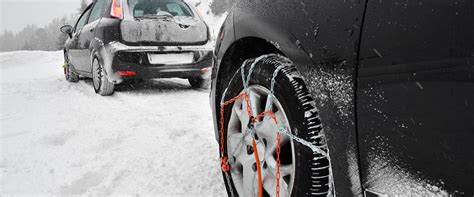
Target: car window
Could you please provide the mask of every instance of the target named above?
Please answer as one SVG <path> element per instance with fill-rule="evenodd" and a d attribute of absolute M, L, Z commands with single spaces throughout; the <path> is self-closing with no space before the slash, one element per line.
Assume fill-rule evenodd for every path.
<path fill-rule="evenodd" d="M 139 17 L 147 15 L 156 15 L 160 12 L 166 12 L 174 16 L 183 16 L 194 17 L 193 13 L 188 6 L 184 2 L 175 0 L 158 1 L 152 0 L 128 0 L 128 5 L 131 14 L 135 17 Z"/>
<path fill-rule="evenodd" d="M 98 1 L 94 4 L 94 8 L 93 6 L 88 22 L 89 20 L 89 23 L 94 21 L 102 17 L 103 14 L 105 9 L 104 10 L 107 0 L 96 0 Z"/>
<path fill-rule="evenodd" d="M 90 6 L 83 14 L 79 20 L 78 21 L 75 28 L 75 32 L 78 32 L 79 31 L 86 25 L 88 17 L 89 17 L 90 11 L 90 9 L 91 11 Z"/>

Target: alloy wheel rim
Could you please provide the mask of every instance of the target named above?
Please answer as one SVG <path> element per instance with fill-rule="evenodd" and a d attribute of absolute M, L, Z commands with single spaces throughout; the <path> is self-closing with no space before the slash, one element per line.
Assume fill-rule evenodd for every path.
<path fill-rule="evenodd" d="M 247 89 L 253 117 L 264 111 L 271 111 L 275 113 L 277 123 L 275 123 L 271 117 L 267 116 L 258 120 L 255 124 L 255 131 L 258 151 L 262 168 L 263 190 L 271 196 L 276 196 L 276 141 L 278 129 L 282 127 L 288 130 L 290 129 L 289 122 L 281 104 L 275 97 L 271 96 L 271 91 L 264 87 L 257 85 L 253 85 Z M 251 133 L 246 133 L 245 130 L 251 118 L 248 115 L 246 109 L 246 103 L 243 97 L 234 103 L 228 125 L 227 144 L 227 150 L 231 167 L 230 171 L 235 188 L 240 196 L 256 196 L 258 191 L 258 185 L 255 159 L 253 154 L 252 141 L 254 137 Z M 282 152 L 281 158 L 280 197 L 289 196 L 294 184 L 295 170 L 295 154 L 293 141 L 287 135 L 281 135 L 281 142 L 280 144 Z M 272 109 L 266 109 L 271 101 L 273 105 Z"/>

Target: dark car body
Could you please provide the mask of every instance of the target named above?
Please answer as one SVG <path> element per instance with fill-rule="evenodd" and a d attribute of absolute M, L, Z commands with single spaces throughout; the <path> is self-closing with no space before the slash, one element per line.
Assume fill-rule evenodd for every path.
<path fill-rule="evenodd" d="M 238 0 L 223 23 L 216 47 L 212 78 L 211 101 L 217 139 L 220 98 L 215 95 L 221 95 L 230 79 L 245 59 L 253 58 L 270 53 L 279 53 L 292 60 L 305 79 L 306 84 L 317 104 L 330 150 L 336 194 L 342 196 L 354 196 L 368 194 L 410 195 L 412 190 L 445 191 L 449 194 L 470 196 L 474 195 L 474 99 L 474 1 L 461 1 L 426 0 L 410 1 L 382 1 L 368 0 L 364 1 L 280 0 L 273 1 L 257 0 Z"/>
<path fill-rule="evenodd" d="M 66 43 L 64 51 L 67 62 L 74 67 L 75 73 L 88 77 L 92 77 L 92 69 L 91 65 L 94 58 L 98 58 L 104 66 L 109 81 L 115 84 L 121 83 L 127 79 L 142 79 L 176 77 L 186 78 L 191 77 L 203 76 L 212 63 L 212 51 L 213 47 L 210 41 L 208 27 L 193 7 L 179 0 L 171 1 L 103 0 L 95 0 L 83 13 L 74 27 Z M 182 4 L 188 11 L 189 17 L 179 19 L 171 17 L 141 17 L 135 16 L 136 9 L 132 11 L 128 11 L 132 5 L 138 8 L 141 2 L 151 3 L 176 2 Z M 169 63 L 151 62 L 150 55 L 165 55 L 169 54 L 177 55 L 188 54 L 192 57 L 192 61 L 184 63 Z M 119 16 L 113 16 L 112 11 L 114 3 L 119 5 L 122 11 Z M 138 9 L 146 10 L 146 7 Z"/>

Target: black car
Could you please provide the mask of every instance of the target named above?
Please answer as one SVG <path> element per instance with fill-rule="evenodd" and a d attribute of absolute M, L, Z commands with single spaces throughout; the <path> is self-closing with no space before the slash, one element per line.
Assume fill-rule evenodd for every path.
<path fill-rule="evenodd" d="M 451 1 L 440 0 L 390 1 L 368 0 L 357 1 L 287 0 L 238 0 L 231 10 L 220 31 L 216 45 L 212 77 L 211 98 L 216 136 L 220 149 L 222 173 L 229 196 L 255 196 L 260 193 L 264 196 L 318 196 L 334 195 L 343 196 L 378 195 L 403 196 L 474 196 L 474 4 L 473 0 Z"/>
<path fill-rule="evenodd" d="M 92 78 L 95 91 L 102 95 L 111 95 L 114 91 L 114 85 L 130 79 L 142 79 L 176 77 L 187 78 L 193 87 L 206 88 L 210 82 L 210 68 L 212 64 L 212 54 L 213 46 L 210 41 L 210 35 L 208 27 L 202 18 L 194 8 L 182 0 L 94 0 L 81 15 L 74 27 L 67 25 L 62 27 L 61 31 L 68 34 L 69 38 L 66 42 L 64 51 L 65 63 L 64 71 L 67 81 L 77 82 L 80 76 Z"/>

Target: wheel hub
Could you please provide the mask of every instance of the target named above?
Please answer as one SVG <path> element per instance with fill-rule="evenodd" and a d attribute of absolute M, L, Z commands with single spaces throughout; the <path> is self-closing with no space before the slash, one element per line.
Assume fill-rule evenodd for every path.
<path fill-rule="evenodd" d="M 277 132 L 279 128 L 290 129 L 288 120 L 282 106 L 278 100 L 272 96 L 270 90 L 262 86 L 255 85 L 249 87 L 247 90 L 250 106 L 252 113 L 251 117 L 247 112 L 247 103 L 243 97 L 234 103 L 228 125 L 227 144 L 227 150 L 230 160 L 232 181 L 236 189 L 239 196 L 256 196 L 258 188 L 257 174 L 253 146 L 253 140 L 255 139 L 260 162 L 262 169 L 263 188 L 265 192 L 272 196 L 276 196 L 276 146 Z M 280 180 L 280 196 L 289 196 L 293 187 L 295 162 L 294 153 L 294 146 L 292 140 L 285 135 L 281 135 L 280 147 L 285 154 L 286 161 L 282 161 L 280 171 L 281 175 Z M 251 120 L 259 114 L 266 111 L 270 111 L 274 113 L 276 118 L 276 122 L 269 116 L 260 118 L 253 123 Z M 270 109 L 270 103 L 274 106 Z"/>

